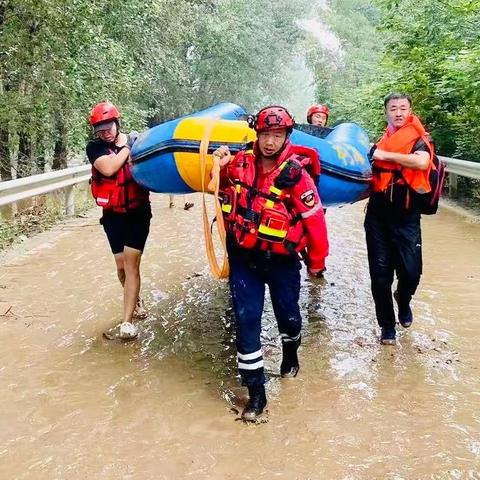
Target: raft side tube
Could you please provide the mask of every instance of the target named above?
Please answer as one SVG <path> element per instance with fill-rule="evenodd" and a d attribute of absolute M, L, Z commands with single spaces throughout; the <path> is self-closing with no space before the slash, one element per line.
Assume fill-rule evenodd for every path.
<path fill-rule="evenodd" d="M 200 166 L 198 151 L 206 128 L 212 122 L 212 118 L 204 117 L 200 113 L 186 117 L 158 126 L 142 135 L 140 146 L 136 142 L 132 151 L 132 172 L 136 180 L 143 186 L 155 192 L 172 193 L 188 193 L 201 190 Z M 355 202 L 367 196 L 371 175 L 371 170 L 367 156 L 369 149 L 368 137 L 362 128 L 354 123 L 337 125 L 324 139 L 294 129 L 291 136 L 292 143 L 314 148 L 318 151 L 321 162 L 322 173 L 318 186 L 323 203 L 328 206 Z M 213 151 L 221 145 L 227 144 L 234 154 L 256 138 L 255 132 L 243 121 L 215 119 L 210 137 L 209 154 L 207 158 L 206 172 L 210 171 Z M 237 115 L 239 111 L 234 108 L 233 104 L 228 104 L 223 113 Z M 214 115 L 219 111 L 214 108 L 206 110 Z M 206 173 L 205 184 L 210 180 Z"/>

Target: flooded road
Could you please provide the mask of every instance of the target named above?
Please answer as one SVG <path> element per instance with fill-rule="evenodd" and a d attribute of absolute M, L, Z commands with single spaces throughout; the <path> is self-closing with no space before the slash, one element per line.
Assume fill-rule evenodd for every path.
<path fill-rule="evenodd" d="M 304 278 L 301 298 L 305 324 L 300 375 L 292 381 L 278 378 L 280 346 L 270 304 L 266 307 L 264 329 L 266 367 L 270 375 L 268 424 L 244 425 L 231 409 L 243 402 L 245 394 L 236 378 L 232 312 L 229 307 L 227 285 L 210 279 L 201 234 L 200 197 L 192 210 L 168 209 L 168 196 L 155 196 L 152 228 L 143 263 L 143 295 L 151 316 L 142 323 L 140 340 L 129 343 L 104 341 L 101 333 L 121 319 L 121 293 L 108 247 L 94 210 L 85 218 L 69 222 L 31 240 L 13 252 L 4 253 L 0 266 L 0 479 L 282 479 L 297 480 L 338 479 L 480 479 L 480 226 L 445 210 L 424 221 L 424 274 L 414 305 L 415 322 L 410 330 L 400 330 L 398 347 L 380 347 L 370 292 L 363 229 L 363 204 L 327 211 L 331 248 L 326 279 L 315 284 Z"/>

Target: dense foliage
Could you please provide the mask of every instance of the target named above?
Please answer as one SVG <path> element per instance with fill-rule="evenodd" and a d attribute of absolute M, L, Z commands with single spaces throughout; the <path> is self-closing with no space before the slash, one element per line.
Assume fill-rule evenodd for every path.
<path fill-rule="evenodd" d="M 332 121 L 354 120 L 364 125 L 374 138 L 383 130 L 382 97 L 391 90 L 410 92 L 413 96 L 415 109 L 431 131 L 442 154 L 478 161 L 480 148 L 480 125 L 477 119 L 480 113 L 480 0 L 308 0 L 270 2 L 266 0 L 126 0 L 120 3 L 94 0 L 0 0 L 0 177 L 7 180 L 15 170 L 20 177 L 42 170 L 48 162 L 55 168 L 65 167 L 68 155 L 80 152 L 89 133 L 85 119 L 92 104 L 106 98 L 119 104 L 127 127 L 142 128 L 224 100 L 240 103 L 250 110 L 262 104 L 283 101 L 299 116 L 313 99 L 307 84 L 311 77 L 316 100 L 328 103 L 332 109 Z M 303 27 L 302 22 L 313 22 L 318 31 Z M 329 34 L 339 45 L 328 45 Z"/>
<path fill-rule="evenodd" d="M 260 103 L 277 100 L 293 89 L 288 76 L 281 73 L 296 59 L 303 32 L 296 22 L 305 10 L 306 2 L 254 0 L 126 0 L 118 3 L 94 0 L 0 0 L 0 175 L 2 179 L 11 178 L 12 170 L 20 177 L 44 170 L 46 162 L 52 162 L 53 169 L 65 167 L 68 155 L 80 151 L 89 133 L 86 122 L 89 110 L 94 103 L 106 99 L 116 102 L 122 110 L 126 127 L 142 128 L 149 124 L 163 121 L 226 100 L 237 102 L 251 108 Z"/>
<path fill-rule="evenodd" d="M 480 0 L 356 0 L 331 0 L 327 9 L 319 12 L 319 16 L 340 39 L 343 53 L 334 57 L 327 51 L 316 51 L 308 57 L 315 70 L 318 98 L 331 104 L 336 119 L 353 119 L 367 127 L 374 138 L 378 136 L 384 126 L 382 116 L 382 97 L 390 91 L 410 92 L 414 101 L 414 108 L 432 133 L 441 154 L 476 161 L 480 159 L 480 48 Z M 461 179 L 469 195 L 480 198 L 480 189 L 467 179 Z"/>

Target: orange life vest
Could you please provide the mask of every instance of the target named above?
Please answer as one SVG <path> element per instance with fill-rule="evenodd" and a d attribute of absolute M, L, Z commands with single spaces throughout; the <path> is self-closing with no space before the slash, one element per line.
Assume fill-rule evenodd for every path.
<path fill-rule="evenodd" d="M 382 138 L 377 142 L 376 146 L 381 149 L 386 151 L 404 154 L 410 154 L 415 145 L 418 140 L 422 139 L 428 147 L 430 154 L 430 166 L 425 170 L 416 170 L 404 167 L 393 162 L 380 161 L 376 160 L 373 165 L 373 169 L 372 188 L 374 192 L 386 192 L 390 189 L 390 194 L 395 186 L 405 186 L 405 182 L 415 193 L 424 194 L 431 191 L 431 186 L 429 180 L 429 174 L 433 164 L 434 149 L 430 137 L 416 115 L 411 115 L 407 120 L 405 125 L 397 130 L 387 128 Z"/>
<path fill-rule="evenodd" d="M 222 190 L 221 200 L 227 231 L 233 234 L 239 247 L 250 249 L 255 248 L 277 254 L 288 255 L 305 250 L 307 239 L 300 215 L 289 202 L 290 195 L 288 186 L 292 186 L 291 182 L 300 182 L 303 167 L 307 169 L 314 178 L 320 176 L 320 163 L 318 153 L 312 149 L 287 143 L 275 166 L 268 174 L 263 176 L 260 184 L 254 153 L 252 149 L 239 152 L 228 167 L 227 173 L 230 185 Z"/>
<path fill-rule="evenodd" d="M 122 213 L 149 203 L 149 192 L 134 181 L 130 166 L 127 161 L 113 177 L 107 177 L 101 174 L 96 168 L 92 166 L 91 188 L 92 194 L 97 204 L 107 210 Z"/>

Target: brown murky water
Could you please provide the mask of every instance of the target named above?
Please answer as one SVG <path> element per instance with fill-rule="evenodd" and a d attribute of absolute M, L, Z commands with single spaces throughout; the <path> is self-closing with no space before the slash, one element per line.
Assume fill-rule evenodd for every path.
<path fill-rule="evenodd" d="M 256 426 L 243 425 L 231 410 L 232 403 L 240 403 L 245 392 L 237 384 L 231 315 L 226 284 L 209 279 L 202 240 L 198 197 L 193 210 L 169 209 L 167 196 L 155 198 L 153 227 L 143 264 L 143 293 L 150 312 L 138 341 L 125 344 L 103 340 L 101 333 L 120 319 L 121 297 L 109 251 L 95 212 L 27 242 L 23 248 L 5 255 L 0 265 L 0 479 L 321 479 L 480 479 L 480 226 L 446 211 L 423 221 L 425 272 L 414 306 L 416 320 L 411 330 L 400 332 L 399 347 L 378 346 L 366 265 L 362 205 L 327 211 L 332 250 L 326 281 L 315 285 L 304 279 L 302 302 L 306 330 L 301 351 L 302 370 L 296 380 L 286 381 L 278 378 L 279 347 L 270 306 L 266 310 L 264 336 L 268 370 L 269 422 Z"/>

